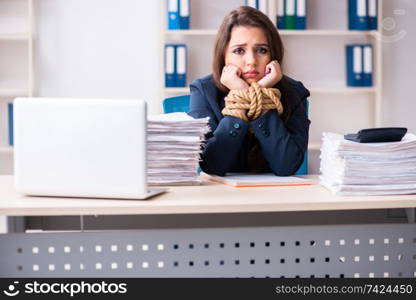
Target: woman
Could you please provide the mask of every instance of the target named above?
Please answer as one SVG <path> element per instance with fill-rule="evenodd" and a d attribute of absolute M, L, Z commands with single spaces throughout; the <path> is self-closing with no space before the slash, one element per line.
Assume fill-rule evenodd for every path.
<path fill-rule="evenodd" d="M 294 174 L 301 165 L 308 142 L 309 121 L 306 112 L 306 102 L 309 92 L 302 83 L 282 75 L 280 67 L 283 57 L 283 45 L 276 28 L 266 15 L 251 7 L 243 6 L 231 12 L 225 17 L 217 35 L 214 51 L 213 74 L 196 80 L 191 85 L 190 115 L 195 118 L 210 117 L 211 131 L 204 146 L 200 165 L 202 170 L 207 173 L 223 176 L 228 172 L 272 172 L 280 177 Z M 245 105 L 252 105 L 254 89 L 262 95 L 269 91 L 273 92 L 271 97 L 279 110 L 262 108 L 260 114 L 248 116 L 248 108 L 242 108 L 233 101 L 239 95 L 245 95 Z"/>

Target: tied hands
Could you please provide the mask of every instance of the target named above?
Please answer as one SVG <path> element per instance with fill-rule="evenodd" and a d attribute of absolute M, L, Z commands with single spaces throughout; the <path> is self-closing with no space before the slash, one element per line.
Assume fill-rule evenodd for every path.
<path fill-rule="evenodd" d="M 249 87 L 248 83 L 242 79 L 242 71 L 239 67 L 230 64 L 225 66 L 222 71 L 221 79 L 221 83 L 225 86 L 230 90 L 248 89 Z M 280 64 L 275 60 L 266 65 L 266 69 L 265 76 L 257 82 L 261 87 L 266 88 L 271 88 L 281 80 L 283 75 L 280 66 Z"/>
<path fill-rule="evenodd" d="M 282 79 L 282 73 L 280 65 L 277 61 L 273 61 L 266 65 L 265 77 L 261 78 L 249 91 L 250 86 L 242 77 L 242 70 L 234 65 L 228 65 L 223 68 L 221 79 L 221 83 L 228 88 L 230 92 L 226 99 L 226 106 L 223 111 L 223 115 L 230 115 L 241 118 L 246 121 L 252 120 L 265 114 L 270 108 L 276 108 L 281 115 L 283 108 L 280 102 L 280 92 L 276 89 L 271 89 L 274 86 Z M 263 96 L 257 95 L 253 95 L 253 93 L 257 94 L 259 93 L 265 93 L 267 100 L 259 100 L 259 98 L 263 99 Z M 270 89 L 266 90 L 260 91 L 260 89 Z"/>

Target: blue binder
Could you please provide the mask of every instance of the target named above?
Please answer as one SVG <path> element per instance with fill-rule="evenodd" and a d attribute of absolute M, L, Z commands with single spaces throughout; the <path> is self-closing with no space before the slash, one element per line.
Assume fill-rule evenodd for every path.
<path fill-rule="evenodd" d="M 190 0 L 179 0 L 179 9 L 180 25 L 180 29 L 190 29 Z"/>
<path fill-rule="evenodd" d="M 373 86 L 373 47 L 371 44 L 367 44 L 362 46 L 363 48 L 363 85 L 361 86 L 367 86 L 365 87 Z"/>
<path fill-rule="evenodd" d="M 368 30 L 368 25 L 367 0 L 348 0 L 348 10 L 349 30 Z"/>
<path fill-rule="evenodd" d="M 363 81 L 363 49 L 362 45 L 346 45 L 346 68 L 347 86 L 357 87 L 359 86 L 363 86 L 364 82 Z"/>
<path fill-rule="evenodd" d="M 277 17 L 276 22 L 278 30 L 279 29 L 285 29 L 285 0 L 277 0 Z"/>
<path fill-rule="evenodd" d="M 185 44 L 179 44 L 177 45 L 176 46 L 176 52 L 175 57 L 176 61 L 175 66 L 176 66 L 175 71 L 176 76 L 175 85 L 177 87 L 186 87 L 187 71 L 187 48 Z"/>
<path fill-rule="evenodd" d="M 180 29 L 180 25 L 179 8 L 179 0 L 166 0 L 167 2 L 168 25 L 168 29 L 171 30 L 175 30 Z"/>
<path fill-rule="evenodd" d="M 8 117 L 9 141 L 9 145 L 12 146 L 14 145 L 14 139 L 13 118 L 13 103 L 8 103 Z"/>
<path fill-rule="evenodd" d="M 295 28 L 298 30 L 305 30 L 306 28 L 306 0 L 296 0 L 296 11 Z"/>
<path fill-rule="evenodd" d="M 378 12 L 377 14 L 378 8 L 378 0 L 368 0 L 368 29 L 371 30 L 377 30 L 378 26 L 378 16 L 377 18 Z"/>
<path fill-rule="evenodd" d="M 175 53 L 175 45 L 171 44 L 167 44 L 166 46 L 165 44 L 165 87 L 174 87 L 176 86 L 175 79 L 175 60 L 176 62 Z"/>

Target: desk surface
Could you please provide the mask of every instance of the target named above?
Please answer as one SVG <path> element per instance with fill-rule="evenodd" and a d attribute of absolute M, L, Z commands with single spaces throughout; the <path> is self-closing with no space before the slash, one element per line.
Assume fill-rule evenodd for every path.
<path fill-rule="evenodd" d="M 207 183 L 200 186 L 170 187 L 169 192 L 147 200 L 123 200 L 75 198 L 39 197 L 29 197 L 18 194 L 13 187 L 13 176 L 0 176 L 0 215 L 19 216 L 100 215 L 132 215 L 155 214 L 184 214 L 262 212 L 335 210 L 368 209 L 403 208 L 416 207 L 416 195 L 353 197 L 342 197 L 336 196 L 321 186 L 316 184 L 309 186 L 248 188 L 236 188 L 224 185 Z M 318 176 L 308 176 L 316 182 Z"/>
<path fill-rule="evenodd" d="M 352 197 L 342 197 L 336 196 L 321 186 L 316 184 L 309 186 L 274 187 L 252 188 L 236 188 L 224 185 L 207 183 L 200 186 L 170 187 L 169 192 L 147 200 L 123 200 L 75 198 L 39 197 L 30 197 L 18 194 L 13 187 L 13 176 L 0 176 L 0 215 L 19 216 L 78 215 L 116 215 L 169 214 L 226 213 L 261 212 L 306 211 L 330 210 L 372 209 L 403 208 L 416 207 L 416 195 Z M 316 182 L 317 176 L 308 176 Z"/>

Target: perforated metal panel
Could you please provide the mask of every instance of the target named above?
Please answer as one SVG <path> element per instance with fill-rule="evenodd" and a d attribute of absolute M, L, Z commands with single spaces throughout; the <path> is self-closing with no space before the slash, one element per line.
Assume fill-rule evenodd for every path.
<path fill-rule="evenodd" d="M 292 226 L 282 227 L 194 229 L 139 230 L 116 232 L 107 231 L 93 232 L 74 232 L 11 234 L 0 235 L 0 277 L 33 277 L 280 277 L 416 277 L 416 224 L 386 224 L 381 225 Z"/>

